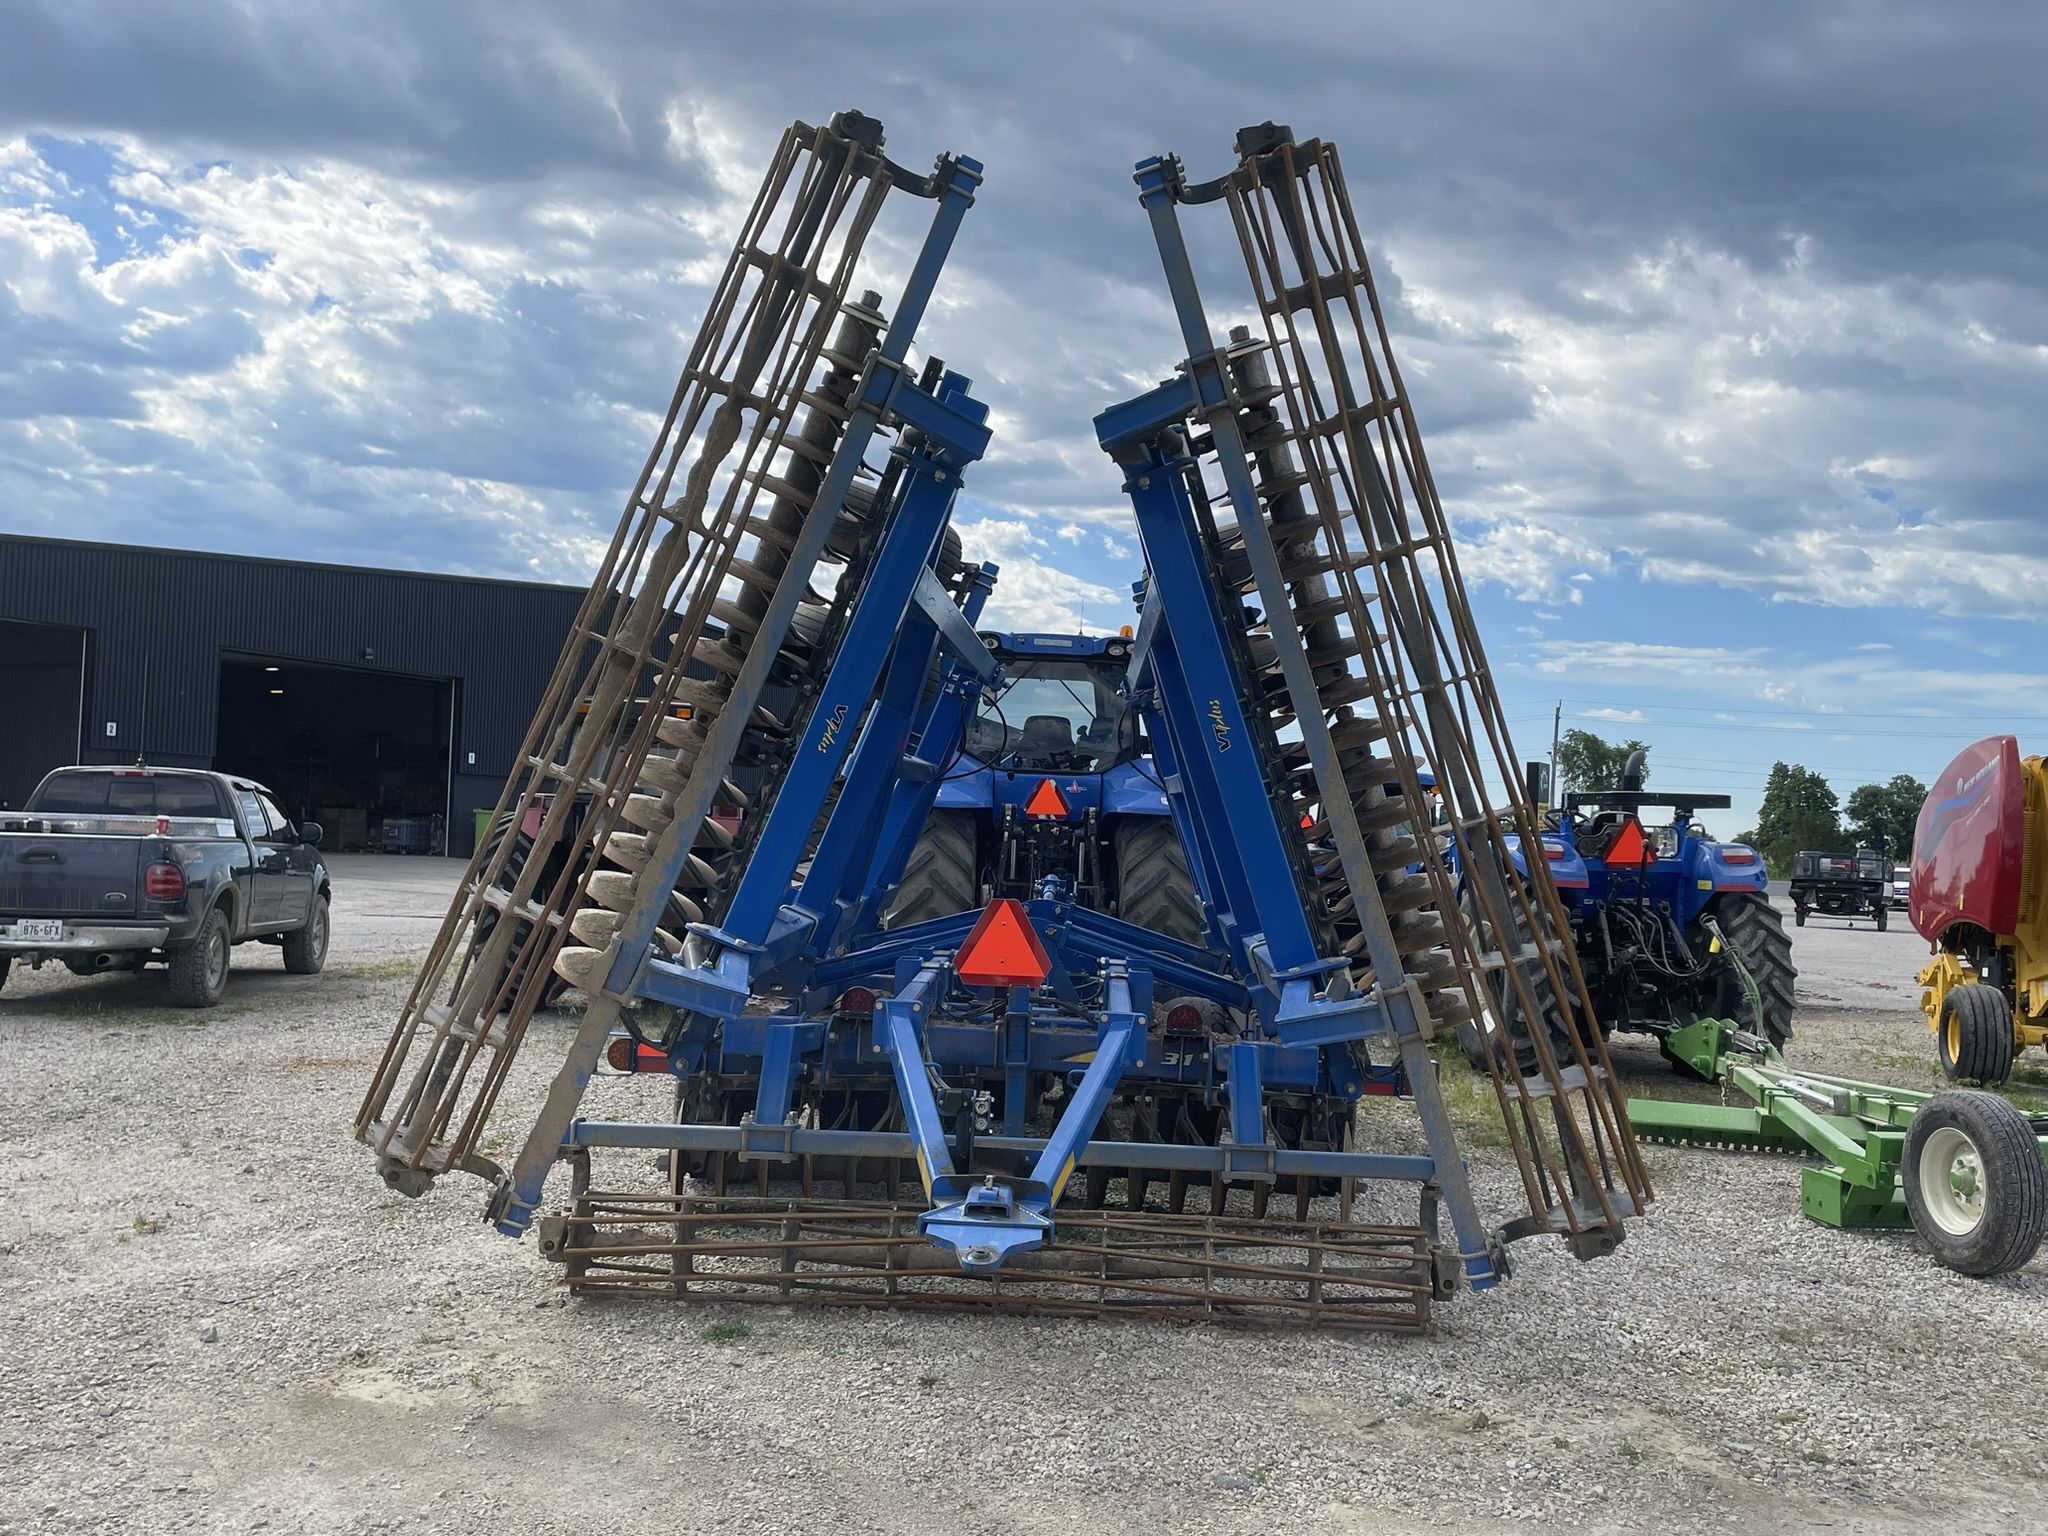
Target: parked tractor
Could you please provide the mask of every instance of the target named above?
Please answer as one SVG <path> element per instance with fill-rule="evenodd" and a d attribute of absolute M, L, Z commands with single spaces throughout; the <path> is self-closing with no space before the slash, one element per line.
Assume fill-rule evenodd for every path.
<path fill-rule="evenodd" d="M 1801 851 L 1796 854 L 1789 892 L 1793 904 L 1795 926 L 1804 926 L 1810 913 L 1844 919 L 1870 917 L 1878 931 L 1886 930 L 1894 865 L 1877 849 L 1859 847 L 1852 853 Z"/>
<path fill-rule="evenodd" d="M 1997 1085 L 2010 1075 L 2018 1051 L 2048 1042 L 2048 761 L 2038 755 L 2021 760 L 2014 736 L 1993 736 L 1967 747 L 1936 779 L 1920 810 L 1914 843 L 1908 918 L 1936 952 L 1917 977 L 1943 1071 L 1951 1079 Z"/>
<path fill-rule="evenodd" d="M 1781 915 L 1768 899 L 1766 865 L 1756 848 L 1715 840 L 1694 819 L 1696 811 L 1729 808 L 1727 796 L 1678 792 L 1648 793 L 1641 788 L 1640 753 L 1629 760 L 1621 790 L 1568 793 L 1537 840 L 1566 911 L 1593 1010 L 1604 1030 L 1638 1031 L 1658 1037 L 1664 1056 L 1684 1073 L 1690 1066 L 1665 1043 L 1673 1033 L 1706 1018 L 1732 1019 L 1780 1049 L 1793 1033 L 1795 969 Z M 1461 1043 L 1475 1066 L 1484 1064 L 1483 1027 L 1475 1021 L 1461 1028 Z M 1671 809 L 1670 823 L 1648 826 L 1640 814 L 1650 807 Z M 1527 839 L 1516 839 L 1516 867 L 1527 879 Z"/>
<path fill-rule="evenodd" d="M 891 928 L 974 909 L 1001 897 L 1035 898 L 1052 878 L 1079 905 L 1191 943 L 1203 935 L 1203 907 L 1170 813 L 1166 789 L 1150 757 L 1139 715 L 1122 689 L 1131 657 L 1132 638 L 984 632 L 981 638 L 1006 679 L 999 693 L 989 692 L 966 725 L 962 753 L 946 774 L 884 923 Z"/>

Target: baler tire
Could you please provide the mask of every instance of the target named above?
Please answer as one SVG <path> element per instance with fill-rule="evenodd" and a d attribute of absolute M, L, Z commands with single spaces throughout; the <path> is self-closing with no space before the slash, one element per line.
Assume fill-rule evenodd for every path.
<path fill-rule="evenodd" d="M 1202 944 L 1205 925 L 1204 906 L 1191 875 L 1176 825 L 1171 817 L 1127 815 L 1120 818 L 1112 833 L 1117 871 L 1118 917 L 1149 931 L 1192 944 Z"/>
<path fill-rule="evenodd" d="M 981 904 L 975 819 L 973 812 L 951 809 L 934 809 L 914 847 L 895 896 L 881 921 L 886 930 L 973 910 Z"/>
<path fill-rule="evenodd" d="M 1971 983 L 1951 989 L 1942 1000 L 1937 1037 L 1938 1053 L 1944 1074 L 1952 1080 L 1993 1085 L 2006 1081 L 2014 1063 L 2014 1034 L 2012 1010 L 2001 989 L 1981 983 Z"/>
<path fill-rule="evenodd" d="M 1773 1047 L 1782 1050 L 1794 1032 L 1796 969 L 1781 914 L 1764 896 L 1747 893 L 1730 893 L 1717 898 L 1713 909 L 1728 942 L 1738 950 L 1761 995 L 1763 1017 L 1757 1021 Z M 1741 977 L 1733 965 L 1723 967 L 1715 1001 L 1714 1016 L 1742 1020 L 1750 1018 L 1750 999 Z M 1795 922 L 1803 923 L 1803 918 L 1795 908 Z"/>
<path fill-rule="evenodd" d="M 1901 1182 L 1912 1224 L 1942 1266 L 1977 1278 L 2005 1274 L 2021 1268 L 2033 1258 L 2048 1228 L 2048 1172 L 2036 1134 L 2027 1118 L 1999 1096 L 1983 1091 L 1953 1090 L 1936 1094 L 1920 1107 L 1909 1124 L 1900 1167 Z M 1970 1188 L 1958 1188 L 1957 1171 L 1974 1159 L 1975 1170 L 1966 1170 Z"/>

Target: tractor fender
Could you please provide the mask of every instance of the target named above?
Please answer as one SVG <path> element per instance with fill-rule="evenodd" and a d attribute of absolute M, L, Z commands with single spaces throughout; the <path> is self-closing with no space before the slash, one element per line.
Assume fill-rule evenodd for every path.
<path fill-rule="evenodd" d="M 993 769 L 963 757 L 952 771 L 942 780 L 934 804 L 937 809 L 991 810 L 994 803 Z"/>
<path fill-rule="evenodd" d="M 1163 816 L 1169 813 L 1168 799 L 1155 767 L 1147 760 L 1115 766 L 1102 775 L 1102 811 L 1104 815 L 1142 815 Z"/>

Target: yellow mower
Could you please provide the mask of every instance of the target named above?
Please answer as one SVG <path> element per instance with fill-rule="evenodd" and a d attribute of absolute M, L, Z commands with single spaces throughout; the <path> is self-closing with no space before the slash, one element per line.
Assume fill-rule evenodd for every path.
<path fill-rule="evenodd" d="M 1952 1079 L 1997 1085 L 2008 1077 L 2019 1050 L 2048 1043 L 2048 761 L 2038 755 L 2021 760 L 2014 736 L 1993 736 L 1968 747 L 1942 772 L 1924 802 L 1916 826 L 1909 903 L 1911 923 L 1934 947 L 1934 957 L 1917 975 L 1943 1072 Z"/>

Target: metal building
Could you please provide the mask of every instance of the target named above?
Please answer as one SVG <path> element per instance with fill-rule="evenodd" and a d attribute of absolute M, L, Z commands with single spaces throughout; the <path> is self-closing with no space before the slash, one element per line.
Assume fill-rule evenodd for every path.
<path fill-rule="evenodd" d="M 217 768 L 269 784 L 295 818 L 322 822 L 329 848 L 467 854 L 477 810 L 494 805 L 585 593 L 579 588 L 17 536 L 0 534 L 0 806 L 18 806 L 49 767 L 73 761 Z"/>

